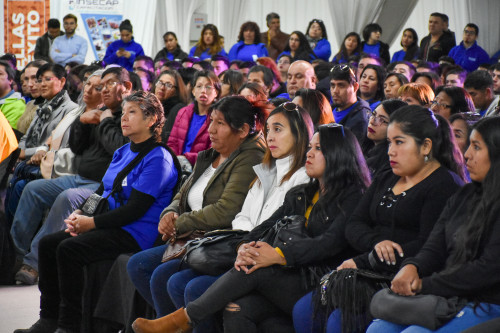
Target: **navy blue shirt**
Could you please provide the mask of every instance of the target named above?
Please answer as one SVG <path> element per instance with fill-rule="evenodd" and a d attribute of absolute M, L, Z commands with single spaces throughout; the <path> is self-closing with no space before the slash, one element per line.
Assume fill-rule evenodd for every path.
<path fill-rule="evenodd" d="M 355 103 L 346 109 L 342 111 L 338 111 L 338 110 L 336 107 L 333 111 L 333 115 L 336 123 L 340 123 L 345 116 L 355 107 L 358 102 Z"/>

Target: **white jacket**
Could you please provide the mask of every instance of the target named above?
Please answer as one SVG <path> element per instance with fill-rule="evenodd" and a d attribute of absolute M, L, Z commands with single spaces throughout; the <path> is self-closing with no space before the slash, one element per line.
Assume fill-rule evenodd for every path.
<path fill-rule="evenodd" d="M 262 164 L 257 165 L 253 167 L 257 175 L 258 179 L 249 191 L 246 197 L 240 213 L 238 213 L 232 223 L 233 229 L 247 230 L 251 230 L 270 217 L 283 203 L 286 194 L 292 187 L 309 182 L 310 179 L 305 172 L 305 167 L 302 167 L 294 173 L 290 179 L 283 182 L 280 186 L 280 182 L 283 177 L 290 170 L 292 159 L 290 156 L 277 160 L 274 167 L 269 169 Z"/>

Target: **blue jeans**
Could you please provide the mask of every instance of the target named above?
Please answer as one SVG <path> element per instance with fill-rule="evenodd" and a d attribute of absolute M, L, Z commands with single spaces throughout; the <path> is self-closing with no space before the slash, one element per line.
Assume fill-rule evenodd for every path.
<path fill-rule="evenodd" d="M 314 311 L 312 301 L 312 291 L 300 299 L 295 305 L 293 311 L 293 320 L 295 331 L 297 333 L 302 333 L 321 332 L 320 322 L 318 320 L 314 320 Z M 339 310 L 334 310 L 328 318 L 326 325 L 326 332 L 329 333 L 341 333 L 341 315 Z"/>
<path fill-rule="evenodd" d="M 23 190 L 13 221 L 11 232 L 14 243 L 19 253 L 26 255 L 29 251 L 31 242 L 40 224 L 44 211 L 52 207 L 58 198 L 58 203 L 66 203 L 66 209 L 59 209 L 58 212 L 65 214 L 56 216 L 55 211 L 51 218 L 55 220 L 53 223 L 58 223 L 63 227 L 63 221 L 68 215 L 68 207 L 78 207 L 83 201 L 79 200 L 71 202 L 66 190 L 74 188 L 85 188 L 94 191 L 98 188 L 99 183 L 82 177 L 77 175 L 72 176 L 66 176 L 50 180 L 40 179 L 29 182 Z"/>
<path fill-rule="evenodd" d="M 466 307 L 459 312 L 456 317 L 440 328 L 434 331 L 428 329 L 420 326 L 414 325 L 408 326 L 395 324 L 390 322 L 378 319 L 374 320 L 368 328 L 366 333 L 376 333 L 380 332 L 389 333 L 395 332 L 414 333 L 425 333 L 430 332 L 447 333 L 458 332 L 495 318 L 500 317 L 500 305 L 484 303 L 474 311 L 472 303 L 469 303 Z"/>
<path fill-rule="evenodd" d="M 176 309 L 167 291 L 167 282 L 171 276 L 179 271 L 180 260 L 172 260 L 165 263 L 161 263 L 162 257 L 167 245 L 162 245 L 137 253 L 131 257 L 127 265 L 127 270 L 131 279 L 138 291 L 144 298 L 147 302 L 155 308 L 157 316 L 161 317 L 175 311 Z"/>
<path fill-rule="evenodd" d="M 172 275 L 168 281 L 167 286 L 168 293 L 177 309 L 178 308 L 184 307 L 189 303 L 199 298 L 220 276 L 216 276 L 200 275 L 200 274 L 191 269 L 186 269 Z M 214 332 L 216 329 L 216 321 L 212 316 L 199 322 L 195 327 L 194 332 Z"/>

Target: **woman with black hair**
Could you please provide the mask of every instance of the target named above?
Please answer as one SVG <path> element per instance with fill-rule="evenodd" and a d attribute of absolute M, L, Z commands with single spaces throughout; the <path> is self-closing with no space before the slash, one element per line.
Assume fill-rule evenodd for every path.
<path fill-rule="evenodd" d="M 221 82 L 221 89 L 220 98 L 227 96 L 236 95 L 241 87 L 244 83 L 244 78 L 240 71 L 229 69 L 219 74 L 219 78 Z"/>
<path fill-rule="evenodd" d="M 327 37 L 326 27 L 323 21 L 318 19 L 314 19 L 309 22 L 305 35 L 308 41 L 310 46 L 317 58 L 322 59 L 328 62 L 331 55 L 331 47 Z"/>
<path fill-rule="evenodd" d="M 410 105 L 402 107 L 391 114 L 387 132 L 387 139 L 389 143 L 388 155 L 392 170 L 378 175 L 357 206 L 346 226 L 346 237 L 349 243 L 359 254 L 343 262 L 336 270 L 361 269 L 390 274 L 396 271 L 403 258 L 414 256 L 424 244 L 448 199 L 461 187 L 466 178 L 463 166 L 463 159 L 452 138 L 452 134 L 448 121 L 423 107 Z M 353 306 L 367 308 L 368 304 L 355 303 L 360 301 L 348 294 L 349 301 L 345 301 L 336 307 L 328 319 L 325 331 L 329 333 L 340 332 L 342 327 L 356 322 L 355 326 L 343 331 L 362 330 L 369 324 L 368 318 L 361 315 L 352 318 L 349 312 L 340 310 Z M 298 302 L 294 310 L 294 322 L 297 332 L 319 331 L 315 325 L 323 321 L 312 324 L 311 294 Z M 372 261 L 378 264 L 372 267 Z M 370 261 L 370 254 L 375 260 Z M 328 293 L 327 298 L 334 297 Z M 371 296 L 367 296 L 368 303 Z M 337 289 L 333 287 L 328 291 Z"/>
<path fill-rule="evenodd" d="M 187 53 L 183 51 L 178 43 L 177 37 L 175 33 L 171 31 L 167 31 L 163 36 L 165 47 L 157 53 L 154 59 L 155 64 L 159 59 L 167 59 L 171 61 L 176 60 L 181 61 L 188 57 Z"/>
<path fill-rule="evenodd" d="M 382 29 L 380 25 L 376 23 L 371 23 L 366 26 L 363 30 L 362 36 L 364 40 L 361 45 L 362 52 L 369 54 L 373 54 L 379 57 L 384 60 L 384 64 L 389 64 L 390 60 L 389 45 L 380 41 L 380 38 L 382 33 Z"/>
<path fill-rule="evenodd" d="M 321 267 L 339 262 L 350 252 L 344 237 L 344 226 L 350 213 L 369 182 L 368 170 L 355 136 L 347 129 L 339 124 L 321 125 L 311 141 L 306 163 L 306 173 L 313 179 L 310 183 L 293 188 L 286 194 L 284 203 L 272 216 L 250 232 L 239 247 L 235 267 L 218 279 L 200 298 L 168 316 L 152 321 L 137 319 L 133 325 L 135 332 L 183 332 L 189 330 L 206 317 L 224 309 L 224 324 L 226 332 L 239 332 L 244 327 L 246 332 L 257 332 L 257 323 L 277 314 L 291 315 L 293 304 L 311 288 L 310 280 L 305 281 L 302 274 L 308 271 L 307 267 Z M 258 241 L 264 233 L 283 217 L 302 214 L 307 220 L 305 227 L 310 237 L 289 242 L 281 248 L 276 249 L 264 242 Z M 295 107 L 288 112 L 297 112 Z"/>
<path fill-rule="evenodd" d="M 464 113 L 458 113 L 454 114 L 449 118 L 449 122 L 453 130 L 455 141 L 461 152 L 465 154 L 466 151 L 470 144 L 469 138 L 474 124 L 481 119 L 480 114 L 475 112 L 468 112 Z"/>
<path fill-rule="evenodd" d="M 335 122 L 333 115 L 331 106 L 327 99 L 320 91 L 312 89 L 302 88 L 296 91 L 293 102 L 302 107 L 309 113 L 313 122 L 315 129 L 316 129 L 321 125 Z"/>
<path fill-rule="evenodd" d="M 216 26 L 212 24 L 207 24 L 202 29 L 200 38 L 196 44 L 192 47 L 189 53 L 189 57 L 196 57 L 201 60 L 210 59 L 214 55 L 221 55 L 227 57 L 227 53 L 224 49 L 222 37 L 219 34 L 218 30 Z"/>
<path fill-rule="evenodd" d="M 384 81 L 386 73 L 384 68 L 380 66 L 370 64 L 365 67 L 361 73 L 360 77 L 359 88 L 359 97 L 364 100 L 368 102 L 372 111 L 377 107 L 384 98 Z"/>
<path fill-rule="evenodd" d="M 434 93 L 438 87 L 442 85 L 442 83 L 440 77 L 436 73 L 432 72 L 416 72 L 413 76 L 411 80 L 411 82 L 420 83 L 429 86 L 432 90 Z"/>
<path fill-rule="evenodd" d="M 290 55 L 293 62 L 297 60 L 302 60 L 310 62 L 318 57 L 316 55 L 310 46 L 310 45 L 307 39 L 303 33 L 299 31 L 295 31 L 290 34 L 289 42 L 282 53 L 277 57 L 279 58 L 283 55 Z"/>
<path fill-rule="evenodd" d="M 344 63 L 348 63 L 351 56 L 360 55 L 361 51 L 361 39 L 358 33 L 354 32 L 350 32 L 345 36 L 340 48 L 339 52 L 333 57 L 332 62 L 340 64 Z"/>
<path fill-rule="evenodd" d="M 439 295 L 448 298 L 457 296 L 466 298 L 469 302 L 456 317 L 437 330 L 439 332 L 460 332 L 467 328 L 500 316 L 500 267 L 498 259 L 500 252 L 500 193 L 498 189 L 500 185 L 500 117 L 482 119 L 474 125 L 470 140 L 471 144 L 465 154 L 468 171 L 473 182 L 466 185 L 448 201 L 441 216 L 421 250 L 415 256 L 404 261 L 401 269 L 392 281 L 391 290 L 400 295 L 409 296 L 419 294 Z M 376 319 L 367 332 L 428 332 L 428 330 L 416 325 L 404 326 Z"/>
<path fill-rule="evenodd" d="M 460 87 L 446 86 L 441 86 L 436 89 L 436 97 L 432 103 L 430 108 L 433 112 L 442 116 L 446 119 L 449 119 L 451 115 L 464 112 L 474 112 L 475 110 L 474 103 L 471 96 L 465 89 Z"/>
<path fill-rule="evenodd" d="M 385 99 L 393 99 L 398 98 L 398 91 L 400 87 L 409 82 L 406 76 L 402 74 L 393 72 L 392 73 L 388 73 L 384 81 L 384 91 Z"/>
<path fill-rule="evenodd" d="M 238 42 L 231 47 L 230 51 L 228 56 L 230 61 L 236 60 L 245 61 L 251 61 L 256 62 L 259 57 L 269 56 L 268 51 L 265 44 L 261 42 L 261 38 L 260 29 L 258 25 L 254 22 L 249 21 L 242 24 L 239 34 L 238 38 Z"/>
<path fill-rule="evenodd" d="M 391 62 L 406 61 L 411 61 L 418 58 L 419 53 L 418 40 L 418 36 L 416 32 L 413 28 L 408 28 L 403 31 L 403 33 L 400 44 L 403 48 L 403 49 L 394 53 Z"/>
<path fill-rule="evenodd" d="M 135 42 L 133 36 L 133 30 L 131 22 L 127 19 L 122 21 L 119 27 L 120 35 L 120 39 L 113 42 L 108 46 L 103 60 L 107 65 L 112 64 L 120 65 L 129 71 L 133 71 L 133 64 L 136 57 L 145 55 L 144 51 L 141 45 Z"/>

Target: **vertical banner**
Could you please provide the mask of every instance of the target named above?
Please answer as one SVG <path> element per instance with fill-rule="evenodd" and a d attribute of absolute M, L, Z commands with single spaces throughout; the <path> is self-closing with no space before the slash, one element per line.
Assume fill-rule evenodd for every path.
<path fill-rule="evenodd" d="M 36 44 L 36 40 L 46 32 L 46 23 L 50 18 L 50 0 L 4 0 L 4 45 L 6 53 L 12 53 L 16 55 L 18 68 L 23 68 L 26 64 L 34 59 L 34 52 Z"/>
<path fill-rule="evenodd" d="M 114 41 L 120 39 L 119 26 L 122 20 L 123 6 L 123 0 L 97 0 L 91 1 L 65 0 L 65 5 L 68 7 L 66 12 L 80 15 L 79 26 L 83 26 L 86 30 L 90 46 L 94 54 L 95 60 L 101 60 L 104 58 L 108 45 Z"/>

